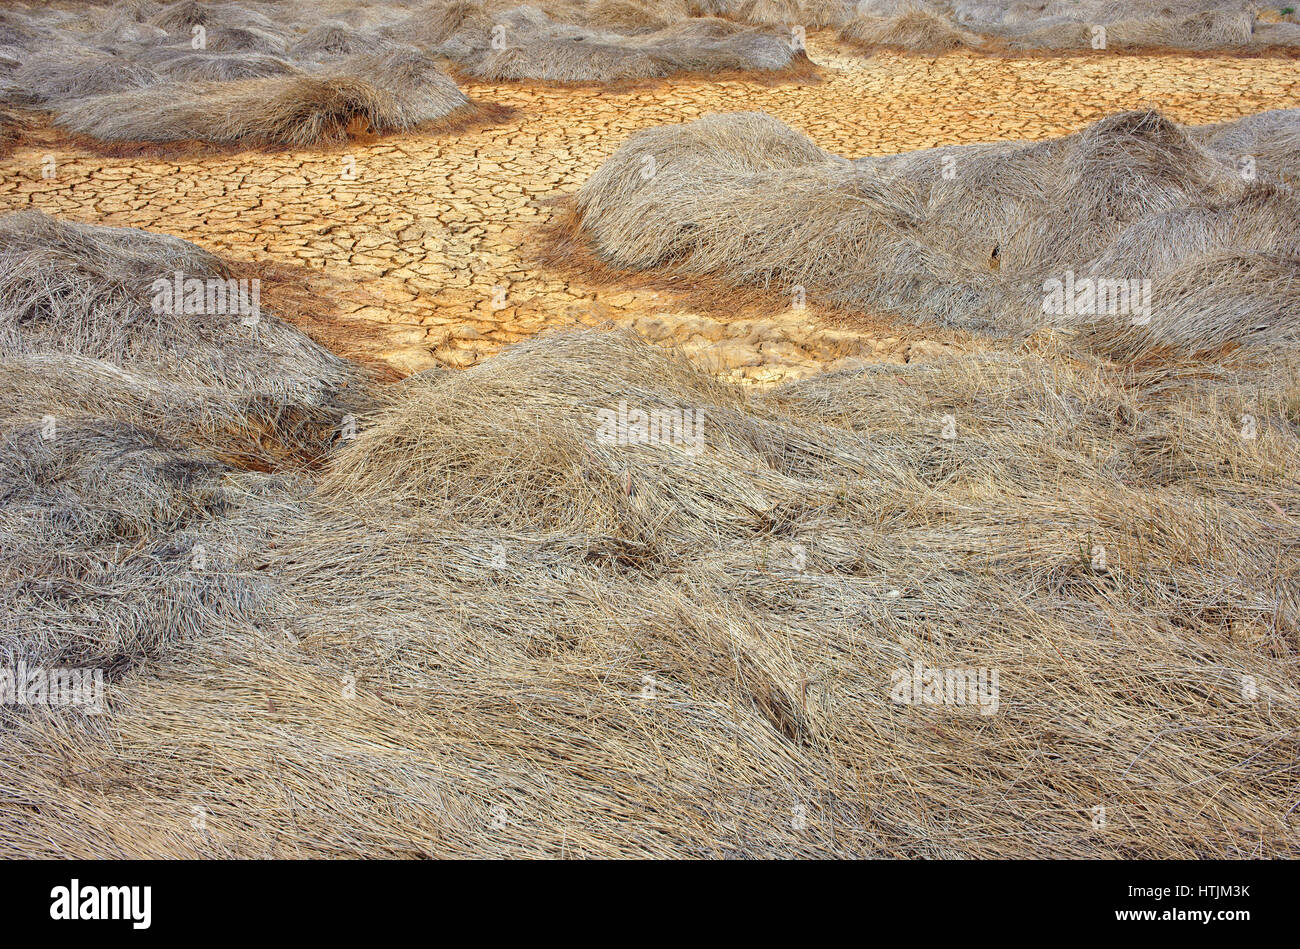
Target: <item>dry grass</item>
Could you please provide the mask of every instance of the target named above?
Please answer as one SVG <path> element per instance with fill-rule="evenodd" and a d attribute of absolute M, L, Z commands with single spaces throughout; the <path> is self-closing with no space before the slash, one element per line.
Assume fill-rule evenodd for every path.
<path fill-rule="evenodd" d="M 163 313 L 151 305 L 155 278 L 228 279 L 235 274 L 223 261 L 181 240 L 147 232 L 62 223 L 33 212 L 0 217 L 0 392 L 3 396 L 0 540 L 0 606 L 6 621 L 2 658 L 7 662 L 93 664 L 119 673 L 179 642 L 199 639 L 225 622 L 254 615 L 264 584 L 257 577 L 224 572 L 235 552 L 266 531 L 267 521 L 243 518 L 238 499 L 248 494 L 302 492 L 302 480 L 290 473 L 316 463 L 337 436 L 341 419 L 365 404 L 365 376 L 265 310 L 250 327 L 239 313 Z"/>
<path fill-rule="evenodd" d="M 461 372 L 437 370 L 387 384 L 328 350 L 330 308 L 293 272 L 228 261 L 175 237 L 15 214 L 0 219 L 0 665 L 98 666 L 110 681 L 105 713 L 0 704 L 0 856 L 9 857 L 1298 857 L 1300 730 L 1300 390 L 1296 112 L 1278 112 L 1196 129 L 1141 111 L 1111 117 L 1061 140 L 948 148 L 850 161 L 764 114 L 720 116 L 636 133 L 581 189 L 551 250 L 737 299 L 804 285 L 811 303 L 1012 336 L 994 353 L 828 373 L 763 391 L 726 385 L 673 352 L 610 330 L 547 334 Z M 81 29 L 105 54 L 70 74 L 57 57 L 26 62 L 36 103 L 89 136 L 285 147 L 450 121 L 473 109 L 428 54 L 434 46 L 494 75 L 611 80 L 764 66 L 792 18 L 843 27 L 845 7 L 809 0 L 547 3 L 543 12 L 489 5 L 142 3 L 0 12 L 0 43 L 28 49 Z M 1069 269 L 1081 276 L 1152 280 L 1153 320 L 1047 318 L 1042 282 Z M 153 280 L 178 272 L 203 280 L 265 278 L 261 317 L 154 308 Z M 915 668 L 997 672 L 987 704 L 897 702 L 895 679 Z M 983 34 L 960 3 L 947 9 L 957 26 L 881 3 L 866 13 L 902 46 Z M 622 407 L 697 421 L 646 444 L 605 440 L 601 424 Z M 502 13 L 554 46 L 477 51 L 475 36 Z M 193 26 L 213 38 L 208 60 L 185 51 Z M 1226 43 L 1213 17 L 1185 36 Z"/>
<path fill-rule="evenodd" d="M 75 134 L 111 143 L 203 142 L 256 147 L 301 147 L 339 141 L 350 127 L 378 134 L 414 131 L 451 131 L 491 116 L 491 110 L 471 102 L 427 53 L 386 40 L 374 29 L 338 23 L 293 37 L 302 9 L 266 4 L 265 13 L 235 4 L 178 3 L 158 10 L 156 5 L 129 5 L 83 11 L 85 22 L 64 12 L 49 10 L 40 24 L 56 39 L 44 41 L 35 31 L 25 41 L 34 51 L 0 83 L 0 98 L 19 107 L 47 109 L 61 128 Z M 397 13 L 386 7 L 377 23 L 392 23 Z"/>
<path fill-rule="evenodd" d="M 126 369 L 144 369 L 173 381 L 198 388 L 228 388 L 275 396 L 295 405 L 327 405 L 332 394 L 355 377 L 355 370 L 267 312 L 254 326 L 244 325 L 241 313 L 212 314 L 201 320 L 154 309 L 152 283 L 180 272 L 187 279 L 229 278 L 234 274 L 224 261 L 188 242 L 170 236 L 123 228 L 110 228 L 60 222 L 36 211 L 0 216 L 0 347 L 10 355 L 60 353 L 104 360 Z"/>
<path fill-rule="evenodd" d="M 1153 112 L 1111 116 L 1071 136 L 1043 142 L 959 146 L 851 161 L 820 150 L 802 134 L 763 114 L 724 115 L 635 133 L 576 194 L 577 230 L 596 258 L 611 266 L 742 288 L 766 288 L 788 297 L 794 287 L 804 286 L 808 300 L 866 312 L 1000 334 L 1024 333 L 1043 326 L 1126 325 L 1144 315 L 1121 307 L 1058 313 L 1045 312 L 1048 280 L 1150 280 L 1148 323 L 1129 334 L 1135 339 L 1211 350 L 1229 342 L 1272 343 L 1294 341 L 1299 325 L 1289 300 L 1300 268 L 1293 153 L 1287 149 L 1298 125 L 1293 111 L 1235 130 L 1231 125 L 1187 130 Z M 1257 147 L 1248 177 L 1234 145 Z"/>
<path fill-rule="evenodd" d="M 983 44 L 982 38 L 957 26 L 939 13 L 922 9 L 911 9 L 890 17 L 861 15 L 854 18 L 841 30 L 840 37 L 848 42 L 867 48 L 891 48 L 915 51 L 942 52 L 964 48 L 980 48 Z"/>
<path fill-rule="evenodd" d="M 626 24 L 627 20 L 604 12 L 595 20 L 579 19 L 583 25 L 551 18 L 537 8 L 461 0 L 453 3 L 432 4 L 392 33 L 400 41 L 427 44 L 437 53 L 453 61 L 465 73 L 483 81 L 534 80 L 561 82 L 615 82 L 691 74 L 705 76 L 716 73 L 785 71 L 808 60 L 790 31 L 783 27 L 743 25 L 714 17 L 689 17 L 648 29 L 625 27 L 630 33 L 593 28 L 595 22 L 609 18 Z"/>
<path fill-rule="evenodd" d="M 938 2 L 852 4 L 838 0 L 688 0 L 656 5 L 636 0 L 551 0 L 524 6 L 512 0 L 434 0 L 419 6 L 395 0 L 366 6 L 288 2 L 123 2 L 83 8 L 56 6 L 9 11 L 0 23 L 0 105 L 51 111 L 62 128 L 108 143 L 202 142 L 245 147 L 299 147 L 337 141 L 351 124 L 364 125 L 374 134 L 420 131 L 450 134 L 472 123 L 495 120 L 490 106 L 471 104 L 427 56 L 435 56 L 457 75 L 490 82 L 529 81 L 597 84 L 621 88 L 667 77 L 722 80 L 744 75 L 771 81 L 809 81 L 819 74 L 801 46 L 798 30 L 837 29 L 841 38 L 864 49 L 887 47 L 929 53 L 958 49 L 1095 54 L 1093 27 L 1103 25 L 1111 52 L 1164 49 L 1247 52 L 1300 50 L 1300 27 L 1288 22 L 1257 22 L 1252 8 L 1215 0 L 1172 12 L 1163 5 L 1052 4 L 1037 10 L 1015 7 L 994 18 L 987 5 Z"/>
<path fill-rule="evenodd" d="M 967 47 L 993 53 L 1033 50 L 1100 55 L 1108 53 L 1170 51 L 1251 53 L 1261 51 L 1291 53 L 1300 45 L 1300 30 L 1294 23 L 1259 21 L 1257 5 L 1229 0 L 1205 0 L 1179 4 L 1148 0 L 1116 2 L 1109 0 L 1072 0 L 1035 4 L 995 5 L 957 0 L 876 0 L 851 9 L 843 22 L 836 22 L 842 39 L 864 49 L 891 48 L 931 54 Z"/>
<path fill-rule="evenodd" d="M 415 131 L 449 134 L 469 125 L 498 120 L 501 108 L 469 102 L 438 63 L 479 81 L 536 80 L 624 85 L 664 77 L 724 79 L 751 74 L 769 81 L 807 80 L 817 76 L 788 22 L 777 22 L 778 8 L 766 3 L 743 10 L 696 4 L 664 9 L 633 2 L 546 2 L 545 9 L 494 0 L 440 0 L 417 7 L 400 1 L 366 6 L 280 2 L 183 3 L 126 2 L 80 8 L 51 7 L 7 13 L 0 44 L 0 104 L 49 112 L 59 127 L 84 139 L 133 147 L 154 143 L 192 143 L 261 148 L 305 147 L 340 141 L 349 127 L 380 135 Z M 705 15 L 725 12 L 749 23 Z"/>
<path fill-rule="evenodd" d="M 725 386 L 661 351 L 616 334 L 576 333 L 529 342 L 475 369 L 409 378 L 339 453 L 313 499 L 242 501 L 268 525 L 269 543 L 228 565 L 270 583 L 263 622 L 226 622 L 130 673 L 113 688 L 108 718 L 78 720 L 33 710 L 9 719 L 0 848 L 10 854 L 198 856 L 780 856 L 799 855 L 1173 857 L 1296 855 L 1294 776 L 1297 748 L 1296 449 L 1294 362 L 1131 372 L 1085 361 L 1003 356 L 824 376 L 758 396 Z M 674 445 L 614 446 L 597 440 L 595 412 L 622 399 L 637 407 L 688 407 L 702 412 L 706 447 L 695 456 Z M 929 667 L 998 669 L 998 712 L 891 702 L 891 675 L 919 661 Z M 1259 437 L 1243 441 L 1238 413 L 1256 413 Z M 193 807 L 204 809 L 206 829 L 192 829 Z"/>
<path fill-rule="evenodd" d="M 411 131 L 440 121 L 454 120 L 459 110 L 475 111 L 466 95 L 430 59 L 412 50 L 362 57 L 350 64 L 347 72 L 327 77 L 301 75 L 214 83 L 172 83 L 80 100 L 64 109 L 56 121 L 68 131 L 107 141 L 167 142 L 197 140 L 226 144 L 277 146 L 307 146 L 342 141 L 348 128 L 357 126 L 376 134 Z"/>

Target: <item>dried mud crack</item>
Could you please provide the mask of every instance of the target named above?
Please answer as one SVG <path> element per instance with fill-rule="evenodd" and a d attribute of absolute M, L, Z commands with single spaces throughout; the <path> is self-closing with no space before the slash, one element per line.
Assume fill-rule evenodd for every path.
<path fill-rule="evenodd" d="M 230 257 L 303 275 L 304 287 L 333 301 L 332 312 L 309 319 L 307 328 L 338 352 L 401 375 L 435 366 L 467 367 L 550 326 L 630 323 L 652 339 L 674 342 L 727 379 L 766 383 L 861 361 L 906 361 L 946 351 L 997 345 L 955 333 L 841 318 L 810 303 L 802 312 L 780 299 L 745 300 L 738 307 L 705 305 L 669 288 L 588 279 L 540 261 L 541 235 L 563 212 L 553 199 L 573 192 L 633 131 L 719 112 L 762 109 L 807 134 L 822 148 L 852 156 L 883 154 L 947 144 L 1038 139 L 1068 133 L 1116 111 L 1152 105 L 1183 124 L 1221 121 L 1300 102 L 1300 78 L 1288 59 L 1204 55 L 992 58 L 964 52 L 929 58 L 882 52 L 868 58 L 848 50 L 824 34 L 813 34 L 808 47 L 824 78 L 811 84 L 692 80 L 616 91 L 540 84 L 464 84 L 471 99 L 513 108 L 513 117 L 451 136 L 401 136 L 304 151 L 214 153 L 181 159 L 141 156 L 107 157 L 61 142 L 20 146 L 3 161 L 0 210 L 34 208 L 74 220 L 168 232 Z"/>

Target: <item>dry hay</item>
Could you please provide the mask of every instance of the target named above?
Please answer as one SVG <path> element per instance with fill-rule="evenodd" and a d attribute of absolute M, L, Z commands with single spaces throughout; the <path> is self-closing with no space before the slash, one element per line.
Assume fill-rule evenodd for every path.
<path fill-rule="evenodd" d="M 238 389 L 280 398 L 295 406 L 325 405 L 355 376 L 352 368 L 267 312 L 245 314 L 234 309 L 232 296 L 226 312 L 178 313 L 154 307 L 154 280 L 172 281 L 178 271 L 185 280 L 230 280 L 234 273 L 223 260 L 179 238 L 128 228 L 112 228 L 62 222 L 35 211 L 0 215 L 0 350 L 6 354 L 61 353 L 101 359 L 128 369 L 145 369 L 170 380 L 197 387 Z"/>
<path fill-rule="evenodd" d="M 1190 131 L 1153 112 L 1121 113 L 1063 138 L 1041 142 L 956 146 L 850 161 L 823 151 L 798 132 L 762 113 L 710 116 L 686 125 L 648 129 L 634 134 L 577 192 L 572 228 L 600 262 L 617 267 L 713 281 L 727 287 L 767 287 L 785 295 L 802 286 L 808 297 L 848 309 L 995 333 L 1019 333 L 1042 327 L 1139 323 L 1130 335 L 1150 346 L 1172 344 L 1207 350 L 1229 343 L 1294 343 L 1300 330 L 1296 297 L 1300 260 L 1294 150 L 1289 149 L 1300 115 L 1295 111 Z M 1051 312 L 1048 280 L 1065 280 L 1150 280 L 1149 313 L 1110 304 Z M 1248 167 L 1234 147 L 1244 143 L 1257 150 Z M 1207 293 L 1222 302 L 1209 308 Z"/>
<path fill-rule="evenodd" d="M 674 74 L 749 71 L 773 73 L 808 68 L 806 56 L 789 30 L 764 25 L 748 26 L 717 18 L 685 18 L 649 29 L 625 26 L 631 33 L 616 32 L 613 26 L 601 29 L 557 19 L 530 5 L 507 8 L 499 4 L 461 0 L 433 5 L 415 15 L 392 35 L 403 41 L 425 43 L 475 78 L 492 81 L 526 79 L 565 82 L 604 82 L 665 77 Z M 599 19 L 626 24 L 628 16 L 604 12 Z"/>
<path fill-rule="evenodd" d="M 103 667 L 114 677 L 231 622 L 259 616 L 266 580 L 231 565 L 238 552 L 261 541 L 270 526 L 265 510 L 250 516 L 246 498 L 284 505 L 303 492 L 304 480 L 291 472 L 318 459 L 337 436 L 343 419 L 366 404 L 364 373 L 332 355 L 266 310 L 196 307 L 197 311 L 154 306 L 157 279 L 229 280 L 234 272 L 226 262 L 182 240 L 141 231 L 60 222 L 34 211 L 0 216 L 0 442 L 0 550 L 0 610 L 6 619 L 2 661 Z"/>
<path fill-rule="evenodd" d="M 854 9 L 852 18 L 841 26 L 840 38 L 864 48 L 889 47 L 930 53 L 965 47 L 987 50 L 1130 51 L 1169 49 L 1236 52 L 1300 46 L 1300 32 L 1291 24 L 1258 21 L 1256 4 L 1228 0 L 1197 0 L 1181 3 L 1097 0 L 1010 4 L 948 0 L 866 0 Z"/>
<path fill-rule="evenodd" d="M 259 621 L 226 620 L 118 681 L 100 720 L 39 708 L 12 715 L 1 752 L 11 764 L 0 799 L 0 851 L 7 855 L 288 856 L 1297 856 L 1294 781 L 1298 728 L 1296 571 L 1300 400 L 1292 361 L 1217 370 L 1122 372 L 1098 364 L 1006 355 L 824 375 L 760 395 L 731 388 L 626 335 L 588 332 L 539 338 L 469 370 L 411 377 L 339 452 L 315 498 L 294 501 L 294 518 L 268 513 L 269 542 L 230 563 L 275 585 Z M 924 668 L 998 670 L 997 709 L 894 701 L 893 677 Z M 599 439 L 597 412 L 618 406 L 699 411 L 704 444 L 610 444 Z M 1240 438 L 1241 413 L 1257 418 L 1258 437 Z M 192 831 L 193 806 L 204 809 L 206 829 Z"/>
<path fill-rule="evenodd" d="M 183 2 L 169 5 L 123 4 L 86 11 L 83 19 L 64 13 L 33 14 L 46 33 L 13 33 L 26 53 L 0 84 L 0 98 L 16 106 L 52 110 L 57 126 L 78 135 L 114 143 L 206 142 L 227 145 L 286 147 L 316 145 L 340 140 L 348 130 L 369 134 L 452 129 L 497 115 L 472 104 L 426 52 L 385 39 L 379 27 L 393 25 L 403 7 L 386 8 L 373 22 L 332 21 L 313 30 L 315 16 L 307 8 L 265 4 L 258 10 L 244 4 Z"/>
<path fill-rule="evenodd" d="M 139 90 L 83 99 L 62 109 L 56 124 L 70 131 L 106 141 L 169 142 L 195 140 L 224 144 L 246 144 L 268 146 L 307 146 L 344 140 L 350 127 L 373 133 L 405 132 L 478 114 L 478 110 L 431 58 L 411 48 L 358 57 L 332 75 L 289 75 L 222 82 L 181 82 L 156 85 Z"/>
<path fill-rule="evenodd" d="M 664 28 L 691 15 L 686 0 L 666 0 L 662 3 L 652 5 L 639 0 L 596 0 L 589 7 L 586 23 L 591 26 L 620 32 L 651 31 Z"/>
<path fill-rule="evenodd" d="M 100 51 L 72 49 L 61 49 L 30 56 L 10 77 L 19 89 L 11 99 L 15 104 L 38 106 L 52 104 L 105 93 L 144 87 L 159 81 L 158 75 L 146 66 L 130 62 Z"/>
<path fill-rule="evenodd" d="M 977 48 L 983 44 L 979 36 L 957 26 L 938 13 L 923 9 L 911 9 L 891 17 L 857 16 L 844 26 L 840 33 L 841 38 L 853 44 L 870 48 L 877 47 L 939 52 L 963 48 Z"/>
<path fill-rule="evenodd" d="M 740 2 L 727 2 L 696 4 L 698 6 L 714 8 L 709 13 L 699 12 L 694 15 L 711 15 L 727 17 L 741 22 L 785 26 L 801 26 L 808 30 L 843 26 L 852 17 L 855 7 L 855 0 L 744 0 Z"/>
<path fill-rule="evenodd" d="M 284 43 L 289 31 L 284 25 L 279 25 L 269 16 L 249 4 L 200 2 L 202 0 L 180 0 L 162 7 L 148 22 L 183 40 L 190 40 L 195 27 L 201 27 L 219 43 L 222 36 L 229 36 L 228 46 L 236 48 L 252 43 Z"/>
<path fill-rule="evenodd" d="M 148 63 L 157 75 L 167 80 L 224 83 L 240 80 L 290 75 L 301 71 L 288 60 L 272 55 L 235 53 L 227 54 L 166 48 L 142 52 L 140 60 Z"/>
<path fill-rule="evenodd" d="M 267 583 L 254 572 L 231 566 L 239 551 L 265 535 L 264 513 L 248 516 L 243 499 L 253 489 L 286 496 L 294 481 L 265 475 L 245 475 L 201 451 L 178 444 L 151 430 L 116 421 L 101 408 L 79 416 L 60 404 L 56 395 L 51 401 L 25 406 L 46 411 L 46 418 L 28 418 L 20 403 L 0 423 L 0 493 L 3 497 L 0 531 L 5 554 L 0 581 L 0 610 L 7 624 L 0 660 L 9 669 L 22 660 L 30 666 L 99 667 L 111 678 L 187 642 L 199 641 L 229 622 L 249 622 L 261 611 Z M 7 362 L 0 362 L 0 387 L 10 389 L 13 382 Z"/>
<path fill-rule="evenodd" d="M 1222 154 L 1238 156 L 1239 163 L 1248 157 L 1270 174 L 1295 187 L 1300 184 L 1300 126 L 1295 122 L 1295 110 L 1270 110 L 1243 117 L 1237 120 L 1192 128 L 1188 131 L 1196 141 L 1213 151 Z"/>
<path fill-rule="evenodd" d="M 359 31 L 340 21 L 332 21 L 315 27 L 293 43 L 289 51 L 295 60 L 327 60 L 331 58 L 371 53 L 394 46 L 391 40 L 374 31 Z"/>
<path fill-rule="evenodd" d="M 338 141 L 349 128 L 364 134 L 446 131 L 506 115 L 508 110 L 472 105 L 428 56 L 442 57 L 454 69 L 489 80 L 536 79 L 595 82 L 634 81 L 669 75 L 755 73 L 774 81 L 815 73 L 790 28 L 805 21 L 782 21 L 782 10 L 821 22 L 831 16 L 821 4 L 683 4 L 661 8 L 635 0 L 548 2 L 541 8 L 500 0 L 442 0 L 416 7 L 407 2 L 329 6 L 300 2 L 178 2 L 161 4 L 128 0 L 110 5 L 6 11 L 0 23 L 0 105 L 49 110 L 61 129 L 105 142 L 138 144 L 194 141 L 237 146 L 294 147 Z"/>

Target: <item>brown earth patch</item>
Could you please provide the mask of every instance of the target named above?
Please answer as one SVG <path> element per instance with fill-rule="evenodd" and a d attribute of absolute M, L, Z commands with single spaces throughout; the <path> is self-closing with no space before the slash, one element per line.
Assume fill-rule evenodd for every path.
<path fill-rule="evenodd" d="M 1289 59 L 1261 56 L 1157 54 L 998 57 L 963 51 L 935 57 L 878 52 L 865 58 L 823 32 L 809 35 L 809 50 L 823 77 L 817 82 L 767 82 L 754 78 L 676 80 L 620 90 L 540 84 L 467 82 L 466 94 L 503 110 L 500 120 L 441 135 L 417 134 L 369 139 L 363 134 L 335 147 L 264 152 L 204 150 L 191 155 L 102 154 L 66 140 L 26 140 L 0 161 L 0 210 L 35 208 L 76 220 L 168 232 L 234 259 L 309 276 L 323 303 L 300 307 L 304 327 L 338 350 L 399 375 L 435 366 L 471 366 L 505 346 L 556 326 L 614 324 L 662 329 L 666 340 L 681 341 L 698 317 L 723 326 L 728 348 L 726 376 L 762 383 L 816 371 L 845 357 L 845 347 L 814 342 L 823 331 L 855 334 L 857 359 L 903 361 L 936 349 L 1012 345 L 985 339 L 964 339 L 934 328 L 864 320 L 847 326 L 840 314 L 814 306 L 794 313 L 785 295 L 734 294 L 720 303 L 711 288 L 655 284 L 654 278 L 604 273 L 574 257 L 564 267 L 544 241 L 549 228 L 564 228 L 562 203 L 631 133 L 650 126 L 691 121 L 709 112 L 762 110 L 801 130 L 824 149 L 851 157 L 982 141 L 1030 140 L 1066 134 L 1114 112 L 1152 105 L 1182 123 L 1207 123 L 1300 104 L 1300 76 Z M 783 328 L 783 339 L 751 339 L 755 322 Z"/>

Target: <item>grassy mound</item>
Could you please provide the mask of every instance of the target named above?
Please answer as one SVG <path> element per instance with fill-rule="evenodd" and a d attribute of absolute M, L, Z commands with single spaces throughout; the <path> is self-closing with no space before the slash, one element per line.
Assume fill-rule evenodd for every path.
<path fill-rule="evenodd" d="M 100 359 L 129 370 L 144 370 L 171 381 L 201 388 L 224 388 L 283 399 L 298 407 L 324 406 L 356 375 L 352 367 L 261 308 L 248 284 L 242 300 L 233 288 L 225 295 L 223 307 L 185 312 L 175 294 L 162 299 L 155 281 L 174 286 L 176 277 L 204 282 L 203 307 L 208 306 L 207 281 L 237 279 L 229 265 L 211 253 L 178 238 L 127 228 L 112 228 L 63 222 L 34 211 L 0 216 L 0 351 L 7 355 L 59 353 Z"/>
<path fill-rule="evenodd" d="M 992 4 L 969 0 L 866 0 L 855 7 L 846 7 L 846 21 L 839 23 L 841 39 L 867 49 L 885 47 L 932 53 L 965 47 L 988 51 L 1033 50 L 1060 52 L 1144 51 L 1165 49 L 1244 52 L 1274 48 L 1300 47 L 1300 31 L 1294 23 L 1259 21 L 1257 5 L 1237 0 L 1200 0 L 1176 4 L 1153 0 L 1114 2 L 1110 0 L 1060 0 L 1031 4 Z"/>
<path fill-rule="evenodd" d="M 234 562 L 240 553 L 257 547 L 276 515 L 248 516 L 247 497 L 265 497 L 285 506 L 305 482 L 295 472 L 325 453 L 347 415 L 364 404 L 365 376 L 265 310 L 212 309 L 205 294 L 194 308 L 159 306 L 158 281 L 171 285 L 177 276 L 204 287 L 236 279 L 226 263 L 186 241 L 141 231 L 70 224 L 30 212 L 0 217 L 0 436 L 4 446 L 0 475 L 0 550 L 0 608 L 8 623 L 1 659 L 8 663 L 96 665 L 115 675 L 258 612 L 267 582 Z"/>
<path fill-rule="evenodd" d="M 0 100 L 18 107 L 48 110 L 61 128 L 108 142 L 162 142 L 193 141 L 252 146 L 308 146 L 340 140 L 347 131 L 386 133 L 452 128 L 489 114 L 475 107 L 425 51 L 396 43 L 380 33 L 410 11 L 399 5 L 383 6 L 369 14 L 320 24 L 305 6 L 278 4 L 186 3 L 121 4 L 78 11 L 47 9 L 14 16 L 32 28 L 11 33 L 18 57 L 8 69 L 0 57 Z"/>
<path fill-rule="evenodd" d="M 1044 326 L 1126 325 L 1149 346 L 1172 344 L 1203 348 L 1241 342 L 1294 342 L 1300 327 L 1285 291 L 1299 275 L 1292 141 L 1300 124 L 1300 112 L 1286 112 L 1199 130 L 1183 128 L 1156 113 L 1135 111 L 1106 118 L 1075 134 L 1046 142 L 957 146 L 852 161 L 824 152 L 799 133 L 763 113 L 709 116 L 690 124 L 647 129 L 632 136 L 576 194 L 576 231 L 600 260 L 616 267 L 711 279 L 729 287 L 766 286 L 787 295 L 794 286 L 838 306 L 996 333 L 1018 333 Z M 1066 306 L 1054 306 L 1054 281 L 1073 288 Z M 1086 300 L 1083 280 L 1097 283 L 1093 300 Z M 1205 292 L 1224 302 L 1207 310 Z M 1216 272 L 1212 285 L 1197 282 Z"/>
<path fill-rule="evenodd" d="M 61 128 L 115 144 L 196 141 L 252 147 L 310 146 L 339 140 L 348 131 L 374 134 L 446 130 L 507 112 L 471 104 L 437 62 L 481 80 L 626 81 L 685 74 L 753 73 L 774 78 L 811 75 L 813 69 L 792 26 L 827 20 L 823 11 L 807 20 L 781 17 L 823 10 L 818 4 L 683 3 L 665 8 L 632 0 L 577 0 L 532 6 L 506 0 L 438 0 L 416 7 L 402 0 L 330 10 L 324 20 L 315 4 L 276 2 L 127 2 L 83 8 L 45 7 L 5 12 L 0 24 L 0 106 L 50 111 Z"/>
<path fill-rule="evenodd" d="M 712 73 L 738 71 L 771 72 L 811 67 L 788 29 L 769 26 L 750 26 L 716 18 L 685 18 L 664 24 L 652 21 L 654 29 L 627 25 L 627 13 L 598 9 L 588 16 L 553 19 L 537 7 L 461 1 L 434 5 L 415 15 L 394 36 L 402 41 L 425 43 L 475 78 L 490 80 L 532 79 L 563 82 L 601 82 L 662 77 L 680 73 Z M 595 28 L 595 22 L 617 23 L 630 32 L 618 32 L 614 26 Z"/>
<path fill-rule="evenodd" d="M 962 48 L 975 48 L 983 44 L 979 36 L 957 26 L 941 14 L 926 9 L 910 9 L 894 16 L 884 17 L 861 15 L 853 18 L 840 32 L 841 39 L 868 48 L 880 47 L 939 52 Z"/>
<path fill-rule="evenodd" d="M 155 85 L 131 92 L 85 98 L 67 106 L 58 117 L 59 126 L 106 141 L 137 141 L 160 142 L 198 140 L 224 144 L 248 144 L 270 146 L 306 146 L 341 140 L 350 127 L 377 133 L 404 132 L 475 111 L 467 98 L 433 60 L 413 49 L 357 57 L 335 76 L 295 75 L 237 80 L 223 83 L 193 82 Z"/>
<path fill-rule="evenodd" d="M 733 389 L 628 336 L 585 333 L 541 338 L 464 372 L 411 377 L 336 456 L 317 496 L 274 524 L 262 571 L 280 586 L 268 619 L 197 641 L 113 689 L 109 744 L 98 725 L 33 713 L 14 722 L 3 752 L 27 762 L 19 787 L 0 801 L 0 849 L 13 854 L 276 855 L 1004 856 L 1147 857 L 1297 855 L 1300 841 L 1289 817 L 1298 717 L 1295 572 L 1297 490 L 1290 476 L 1300 450 L 1294 361 L 1186 374 L 1120 371 L 1101 362 L 1001 356 L 828 374 L 758 395 Z M 700 438 L 621 438 L 601 426 L 623 402 L 629 412 L 698 412 Z M 939 704 L 911 687 L 930 670 L 998 672 L 998 686 L 965 704 Z M 188 830 L 195 803 L 208 815 L 205 833 Z M 1242 412 L 1257 420 L 1256 438 L 1240 437 Z M 23 809 L 36 797 L 59 807 Z"/>

